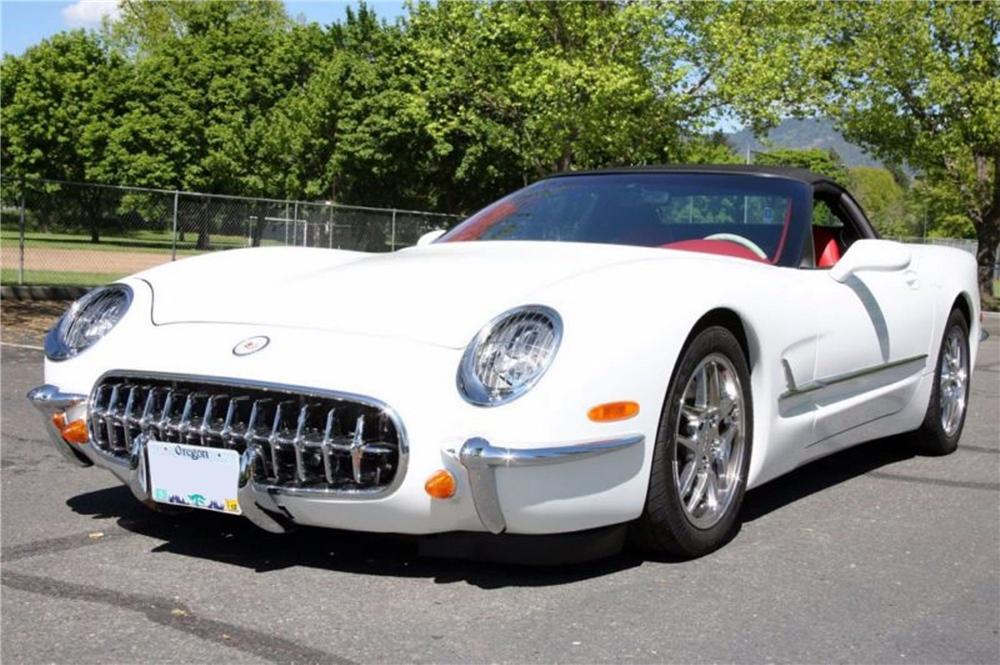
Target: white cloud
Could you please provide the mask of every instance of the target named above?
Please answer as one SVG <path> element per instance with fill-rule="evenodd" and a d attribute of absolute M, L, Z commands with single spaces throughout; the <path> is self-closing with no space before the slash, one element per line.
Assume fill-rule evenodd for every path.
<path fill-rule="evenodd" d="M 92 28 L 99 27 L 103 18 L 107 16 L 114 20 L 119 14 L 118 0 L 79 0 L 63 8 L 60 13 L 66 24 L 72 28 Z"/>

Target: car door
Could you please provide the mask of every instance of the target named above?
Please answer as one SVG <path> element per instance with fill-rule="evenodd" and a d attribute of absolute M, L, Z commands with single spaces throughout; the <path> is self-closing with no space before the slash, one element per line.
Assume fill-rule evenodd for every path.
<path fill-rule="evenodd" d="M 822 266 L 805 266 L 801 276 L 810 282 L 811 299 L 809 315 L 816 335 L 816 360 L 812 379 L 790 389 L 815 412 L 813 444 L 820 443 L 849 430 L 900 411 L 912 398 L 922 374 L 928 367 L 928 353 L 934 313 L 925 304 L 919 266 L 913 263 L 893 269 L 859 270 L 838 281 L 830 276 L 834 263 Z M 821 192 L 817 198 L 814 218 L 826 216 L 833 222 L 842 261 L 856 240 L 875 236 L 857 205 L 843 191 Z M 816 257 L 823 248 L 813 247 Z"/>

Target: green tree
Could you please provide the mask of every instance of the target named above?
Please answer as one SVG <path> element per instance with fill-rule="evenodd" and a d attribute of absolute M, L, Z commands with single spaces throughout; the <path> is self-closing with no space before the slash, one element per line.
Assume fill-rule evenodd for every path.
<path fill-rule="evenodd" d="M 830 42 L 829 66 L 819 72 L 833 82 L 827 104 L 849 137 L 881 157 L 897 161 L 907 161 L 937 180 L 949 182 L 959 195 L 965 212 L 977 233 L 980 290 L 985 297 L 992 296 L 992 272 L 1000 237 L 1000 4 L 993 2 L 907 2 L 879 4 L 841 3 L 829 8 L 839 29 Z"/>
<path fill-rule="evenodd" d="M 3 131 L 0 135 L 0 157 L 3 163 L 7 193 L 23 179 L 33 180 L 41 178 L 76 181 L 85 181 L 95 176 L 91 167 L 96 154 L 101 151 L 108 135 L 109 123 L 118 113 L 111 90 L 120 83 L 125 67 L 124 61 L 106 50 L 98 36 L 78 30 L 58 34 L 29 49 L 20 57 L 5 56 L 0 74 L 0 103 Z M 72 188 L 65 191 L 64 202 L 77 210 L 63 210 L 63 218 L 78 218 L 89 229 L 93 243 L 99 241 L 103 190 Z M 51 185 L 34 185 L 33 190 L 53 189 Z"/>
<path fill-rule="evenodd" d="M 121 91 L 129 102 L 110 135 L 108 149 L 96 168 L 106 179 L 148 186 L 172 187 L 215 193 L 240 193 L 255 182 L 258 148 L 247 140 L 258 137 L 250 127 L 285 96 L 288 90 L 308 77 L 319 59 L 309 47 L 317 30 L 294 30 L 279 1 L 150 2 L 146 1 L 125 3 L 121 18 L 110 27 L 109 39 L 119 53 L 134 60 L 133 75 Z M 214 218 L 208 208 L 187 214 L 185 225 L 198 231 L 198 248 L 208 248 L 210 231 L 226 220 Z"/>
<path fill-rule="evenodd" d="M 906 192 L 889 170 L 877 167 L 860 166 L 849 169 L 846 185 L 850 191 L 858 201 L 872 223 L 881 234 L 889 236 L 906 236 L 921 235 L 921 230 L 916 223 L 913 206 Z"/>
<path fill-rule="evenodd" d="M 806 169 L 819 174 L 825 175 L 842 184 L 848 184 L 848 171 L 835 151 L 823 149 L 802 149 L 776 148 L 763 152 L 757 152 L 753 154 L 753 162 L 757 164 L 775 166 L 783 166 Z"/>

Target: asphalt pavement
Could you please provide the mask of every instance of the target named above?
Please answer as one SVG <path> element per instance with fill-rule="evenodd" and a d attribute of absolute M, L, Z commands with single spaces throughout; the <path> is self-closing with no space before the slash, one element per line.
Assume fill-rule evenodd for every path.
<path fill-rule="evenodd" d="M 1000 325 L 992 319 L 993 337 L 982 346 L 965 432 L 957 453 L 943 458 L 916 457 L 901 439 L 878 440 L 822 460 L 747 494 L 742 530 L 724 549 L 696 561 L 656 561 L 628 554 L 589 564 L 544 569 L 417 557 L 413 544 L 385 537 L 315 530 L 274 537 L 235 517 L 203 513 L 166 517 L 143 508 L 105 470 L 73 468 L 54 452 L 24 394 L 42 380 L 40 351 L 2 346 L 2 421 L 0 425 L 2 573 L 2 660 L 5 664 L 141 662 L 173 663 L 552 662 L 751 662 L 1000 663 Z"/>

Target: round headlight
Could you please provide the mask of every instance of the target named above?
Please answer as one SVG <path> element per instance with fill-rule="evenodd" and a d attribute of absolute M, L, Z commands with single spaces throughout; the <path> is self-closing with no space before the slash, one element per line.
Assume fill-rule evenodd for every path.
<path fill-rule="evenodd" d="M 562 334 L 562 322 L 557 312 L 550 308 L 538 305 L 530 305 L 509 310 L 489 323 L 477 334 L 464 353 L 458 372 L 458 388 L 463 397 L 473 405 L 494 406 L 510 402 L 530 390 L 549 367 L 558 349 Z"/>
<path fill-rule="evenodd" d="M 127 311 L 132 301 L 132 290 L 126 285 L 116 284 L 111 286 L 94 289 L 75 302 L 60 319 L 54 328 L 49 331 L 45 341 L 45 352 L 50 360 L 63 360 L 77 355 L 94 344 L 105 335 L 120 321 Z"/>

